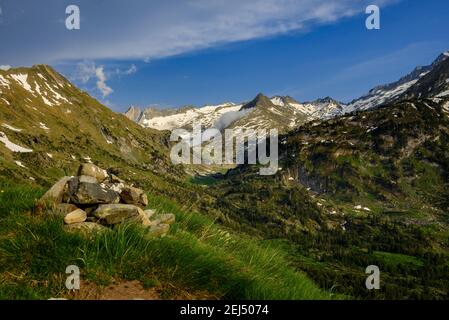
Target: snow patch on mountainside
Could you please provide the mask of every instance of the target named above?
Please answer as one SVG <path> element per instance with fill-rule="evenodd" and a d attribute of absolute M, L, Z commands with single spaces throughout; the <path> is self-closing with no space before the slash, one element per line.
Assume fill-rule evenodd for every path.
<path fill-rule="evenodd" d="M 26 74 L 11 74 L 10 77 L 12 78 L 22 86 L 23 88 L 31 93 L 35 93 L 34 92 L 31 88 L 30 84 L 26 81 L 28 80 L 28 75 Z"/>
<path fill-rule="evenodd" d="M 20 166 L 18 167 L 26 168 L 25 164 L 24 166 L 23 163 L 20 161 L 15 161 L 16 165 Z"/>
<path fill-rule="evenodd" d="M 10 82 L 4 77 L 1 74 L 0 76 L 0 84 L 1 86 L 5 86 L 9 89 Z"/>
<path fill-rule="evenodd" d="M 442 107 L 444 112 L 447 113 L 449 113 L 449 101 L 447 101 Z"/>
<path fill-rule="evenodd" d="M 204 127 L 221 126 L 225 123 L 229 123 L 230 119 L 235 119 L 244 116 L 245 113 L 240 113 L 241 105 L 236 105 L 229 103 L 223 104 L 212 106 L 207 106 L 197 109 L 190 109 L 186 111 L 167 116 L 161 116 L 148 119 L 141 119 L 141 125 L 147 127 L 159 130 L 170 130 L 192 126 L 196 122 L 200 122 Z"/>
<path fill-rule="evenodd" d="M 52 103 L 47 99 L 43 96 L 41 96 L 41 97 L 46 105 L 50 106 L 51 107 L 55 105 Z"/>
<path fill-rule="evenodd" d="M 0 142 L 2 142 L 5 146 L 5 147 L 14 152 L 23 153 L 29 153 L 34 151 L 31 149 L 25 148 L 16 144 L 15 144 L 9 140 L 7 136 L 2 132 L 0 132 Z"/>
<path fill-rule="evenodd" d="M 352 112 L 356 110 L 367 110 L 373 108 L 391 100 L 392 99 L 397 97 L 407 91 L 412 86 L 417 83 L 418 79 L 416 79 L 398 86 L 391 90 L 387 90 L 379 89 L 370 94 L 363 97 L 344 107 L 344 113 L 348 113 Z"/>
<path fill-rule="evenodd" d="M 46 130 L 50 130 L 46 125 L 45 123 L 41 122 L 40 121 L 39 126 L 40 128 Z"/>
<path fill-rule="evenodd" d="M 283 107 L 284 105 L 285 107 L 285 104 L 281 97 L 275 97 L 271 99 L 271 101 L 274 105 Z"/>
<path fill-rule="evenodd" d="M 447 91 L 442 92 L 435 97 L 440 98 L 444 97 L 449 96 L 449 90 L 445 90 Z"/>
<path fill-rule="evenodd" d="M 47 82 L 46 85 L 48 88 L 53 94 L 53 100 L 63 101 L 67 103 L 69 103 L 69 100 L 64 97 L 53 89 Z"/>
<path fill-rule="evenodd" d="M 290 105 L 298 111 L 299 111 L 307 115 L 311 115 L 315 112 L 317 111 L 316 108 L 316 106 L 312 104 L 306 104 L 294 103 L 290 103 Z"/>
<path fill-rule="evenodd" d="M 19 129 L 4 123 L 3 125 L 2 123 L 2 126 L 12 131 L 17 132 L 21 132 L 22 130 L 23 129 Z"/>

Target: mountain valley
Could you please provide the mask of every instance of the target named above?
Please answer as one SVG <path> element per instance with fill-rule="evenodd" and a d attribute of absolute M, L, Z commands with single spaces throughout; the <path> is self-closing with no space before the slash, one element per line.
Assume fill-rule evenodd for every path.
<path fill-rule="evenodd" d="M 169 298 L 190 296 L 224 299 L 278 298 L 293 299 L 311 298 L 414 299 L 448 299 L 449 264 L 449 55 L 446 51 L 430 66 L 418 68 L 395 83 L 374 88 L 366 95 L 346 105 L 329 97 L 309 102 L 299 102 L 290 97 L 257 95 L 252 101 L 177 109 L 140 109 L 132 106 L 125 115 L 112 111 L 75 86 L 49 66 L 39 65 L 28 68 L 14 68 L 0 72 L 0 250 L 0 296 L 48 298 L 61 292 L 63 268 L 71 261 L 84 261 L 85 277 L 97 284 L 108 283 L 116 279 L 139 280 Z M 176 214 L 176 224 L 164 239 L 144 242 L 139 229 L 118 229 L 117 233 L 90 241 L 68 235 L 62 231 L 60 221 L 48 221 L 34 209 L 36 199 L 60 177 L 74 175 L 79 164 L 93 163 L 148 193 L 150 208 L 162 213 Z M 273 176 L 258 175 L 258 165 L 242 165 L 195 175 L 191 167 L 172 164 L 169 155 L 171 147 L 170 131 L 178 128 L 191 129 L 195 121 L 200 121 L 205 128 L 228 129 L 262 129 L 277 128 L 279 132 L 279 171 Z M 378 265 L 382 271 L 382 290 L 367 291 L 364 285 L 366 265 Z M 111 241 L 118 251 L 127 240 L 137 252 L 125 250 L 108 256 Z M 42 291 L 30 283 L 46 283 Z M 55 255 L 54 264 L 43 262 Z M 43 268 L 49 272 L 41 274 L 35 268 Z M 17 287 L 18 278 L 28 280 Z M 59 247 L 67 249 L 67 254 L 59 252 Z"/>

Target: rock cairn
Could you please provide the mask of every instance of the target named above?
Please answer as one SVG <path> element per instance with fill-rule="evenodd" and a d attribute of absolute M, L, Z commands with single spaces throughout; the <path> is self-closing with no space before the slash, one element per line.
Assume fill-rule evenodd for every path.
<path fill-rule="evenodd" d="M 87 234 L 104 231 L 111 227 L 123 223 L 138 223 L 148 228 L 148 237 L 161 237 L 167 234 L 171 226 L 175 221 L 175 216 L 171 214 L 156 214 L 154 210 L 149 209 L 145 210 L 148 205 L 147 195 L 143 190 L 127 185 L 123 180 L 91 163 L 85 163 L 80 166 L 76 177 L 64 177 L 51 187 L 39 201 L 39 206 L 47 208 L 48 212 L 62 216 L 67 230 Z"/>

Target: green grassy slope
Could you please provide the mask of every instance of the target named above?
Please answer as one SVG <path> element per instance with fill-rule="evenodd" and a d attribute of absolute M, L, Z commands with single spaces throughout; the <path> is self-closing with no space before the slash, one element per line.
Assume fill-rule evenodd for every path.
<path fill-rule="evenodd" d="M 116 280 L 138 280 L 148 286 L 154 286 L 162 298 L 175 298 L 176 291 L 201 292 L 207 297 L 242 299 L 329 299 L 335 296 L 319 288 L 302 272 L 291 266 L 283 249 L 239 232 L 234 232 L 216 224 L 213 219 L 221 214 L 211 206 L 198 215 L 193 208 L 206 201 L 213 203 L 215 199 L 204 192 L 204 188 L 186 175 L 183 168 L 172 165 L 167 155 L 170 147 L 167 133 L 142 128 L 122 115 L 113 112 L 74 86 L 48 66 L 36 66 L 32 68 L 18 68 L 0 72 L 0 130 L 10 142 L 33 151 L 28 153 L 13 152 L 0 141 L 0 299 L 39 299 L 67 296 L 65 267 L 74 263 L 82 269 L 82 279 L 102 286 Z M 137 227 L 127 226 L 89 240 L 64 232 L 63 221 L 33 212 L 34 203 L 50 185 L 62 176 L 74 174 L 80 162 L 90 161 L 104 168 L 109 168 L 121 178 L 149 191 L 152 208 L 156 207 L 161 212 L 174 212 L 177 216 L 177 223 L 167 238 L 146 240 L 143 231 Z M 179 208 L 174 203 L 182 203 L 185 207 Z"/>
<path fill-rule="evenodd" d="M 74 86 L 49 66 L 40 65 L 30 68 L 14 68 L 7 71 L 0 71 L 0 76 L 7 85 L 0 86 L 0 130 L 12 143 L 34 151 L 29 153 L 21 153 L 13 152 L 0 141 L 0 178 L 31 183 L 42 186 L 49 186 L 62 176 L 74 174 L 79 164 L 90 160 L 101 167 L 110 168 L 124 179 L 156 192 L 176 194 L 184 190 L 185 172 L 180 166 L 173 166 L 167 155 L 170 147 L 168 134 L 150 129 L 144 129 L 121 114 L 117 114 Z M 25 86 L 14 78 L 26 78 Z"/>
<path fill-rule="evenodd" d="M 288 240 L 291 260 L 296 261 L 299 269 L 304 270 L 323 286 L 334 285 L 337 291 L 364 298 L 447 298 L 449 294 L 447 278 L 449 263 L 448 159 L 449 123 L 447 100 L 427 100 L 401 103 L 376 110 L 354 114 L 327 121 L 307 124 L 282 138 L 280 154 L 280 170 L 275 176 L 263 177 L 257 174 L 258 168 L 244 165 L 231 171 L 223 181 L 214 184 L 208 191 L 218 199 L 213 205 L 220 211 L 220 222 L 265 238 L 283 238 Z M 370 292 L 364 287 L 365 269 L 369 264 L 376 264 L 381 268 L 384 281 L 382 291 Z"/>
<path fill-rule="evenodd" d="M 98 235 L 92 239 L 86 239 L 78 235 L 66 233 L 59 219 L 38 215 L 32 210 L 35 200 L 44 190 L 21 185 L 3 184 L 0 188 L 1 217 L 0 222 L 0 299 L 44 299 L 70 296 L 64 285 L 66 277 L 65 268 L 73 264 L 81 268 L 83 280 L 105 286 L 117 279 L 136 280 L 154 288 L 165 299 L 173 298 L 177 289 L 194 293 L 200 292 L 210 298 L 225 299 L 329 299 L 338 297 L 320 289 L 303 273 L 290 266 L 280 248 L 231 231 L 219 226 L 206 216 L 186 211 L 167 199 L 150 195 L 150 206 L 160 212 L 171 212 L 176 214 L 177 222 L 168 236 L 161 239 L 145 239 L 144 230 L 132 225 L 121 226 L 110 232 Z"/>

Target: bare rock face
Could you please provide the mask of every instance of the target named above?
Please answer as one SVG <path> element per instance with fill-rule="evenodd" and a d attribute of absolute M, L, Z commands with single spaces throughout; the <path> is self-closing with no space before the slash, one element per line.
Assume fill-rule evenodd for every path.
<path fill-rule="evenodd" d="M 148 204 L 148 199 L 146 194 L 143 190 L 136 188 L 128 186 L 125 186 L 121 191 L 120 195 L 122 202 L 126 203 L 127 204 L 132 204 L 137 205 L 142 207 L 146 207 Z"/>
<path fill-rule="evenodd" d="M 125 222 L 133 222 L 144 223 L 144 216 L 146 217 L 142 210 L 136 206 L 127 204 L 108 204 L 106 205 L 100 205 L 98 209 L 94 212 L 94 216 L 98 219 L 100 223 L 107 225 L 113 225 Z"/>
<path fill-rule="evenodd" d="M 96 178 L 97 182 L 101 183 L 101 182 L 105 181 L 108 177 L 108 175 L 107 171 L 102 169 L 95 165 L 91 163 L 85 163 L 80 166 L 80 167 L 78 171 L 78 176 L 88 176 Z"/>
<path fill-rule="evenodd" d="M 120 199 L 118 194 L 114 191 L 103 187 L 97 183 L 81 182 L 79 177 L 75 177 L 69 181 L 68 186 L 69 195 L 71 203 L 78 205 L 90 205 L 103 204 L 118 203 Z"/>
<path fill-rule="evenodd" d="M 43 196 L 40 200 L 40 202 L 45 203 L 59 204 L 62 203 L 64 196 L 67 191 L 67 186 L 68 182 L 73 178 L 67 176 L 62 178 L 51 187 Z"/>

